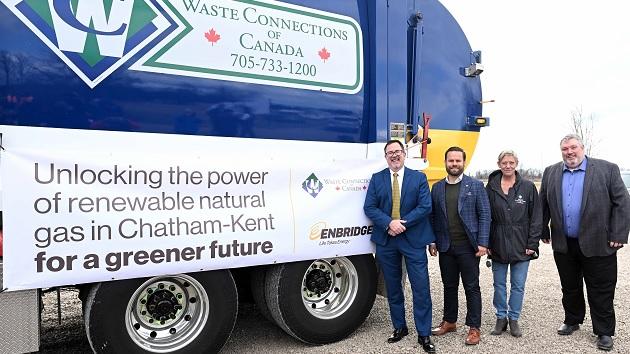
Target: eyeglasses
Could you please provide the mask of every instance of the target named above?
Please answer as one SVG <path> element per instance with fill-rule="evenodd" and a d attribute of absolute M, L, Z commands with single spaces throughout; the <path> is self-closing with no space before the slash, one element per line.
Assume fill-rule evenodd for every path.
<path fill-rule="evenodd" d="M 400 150 L 395 150 L 386 152 L 385 155 L 389 157 L 395 156 L 399 156 L 399 155 L 403 154 L 404 151 L 399 149 Z"/>

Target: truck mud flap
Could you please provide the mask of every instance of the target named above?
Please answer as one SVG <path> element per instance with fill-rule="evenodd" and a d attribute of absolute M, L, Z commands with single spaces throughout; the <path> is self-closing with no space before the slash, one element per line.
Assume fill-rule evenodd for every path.
<path fill-rule="evenodd" d="M 39 297 L 38 290 L 25 290 L 24 291 L 4 292 L 0 293 L 0 353 L 13 353 L 36 352 L 39 350 L 40 339 L 39 308 Z M 0 259 L 0 284 L 2 284 L 2 263 Z"/>

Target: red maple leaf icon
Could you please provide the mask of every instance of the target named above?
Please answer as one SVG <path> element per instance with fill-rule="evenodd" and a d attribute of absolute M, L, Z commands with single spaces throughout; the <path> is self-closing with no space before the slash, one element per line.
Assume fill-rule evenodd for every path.
<path fill-rule="evenodd" d="M 221 36 L 215 32 L 214 28 L 211 28 L 209 31 L 204 33 L 206 39 L 210 42 L 211 42 L 212 46 L 219 40 L 220 40 Z"/>
<path fill-rule="evenodd" d="M 324 60 L 324 63 L 330 57 L 331 53 L 327 51 L 327 50 L 325 47 L 318 51 L 318 56 L 319 54 L 320 58 Z"/>

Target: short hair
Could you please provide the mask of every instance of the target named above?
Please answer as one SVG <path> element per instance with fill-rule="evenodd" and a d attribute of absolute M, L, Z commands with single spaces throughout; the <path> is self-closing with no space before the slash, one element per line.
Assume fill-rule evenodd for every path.
<path fill-rule="evenodd" d="M 384 148 L 384 152 L 386 152 L 387 147 L 392 144 L 397 143 L 403 151 L 403 153 L 405 149 L 403 143 L 401 141 L 394 139 L 392 139 L 387 141 L 385 146 Z"/>
<path fill-rule="evenodd" d="M 463 156 L 463 160 L 466 161 L 466 152 L 460 147 L 456 146 L 452 146 L 447 149 L 444 155 L 445 162 L 446 161 L 448 153 L 451 152 L 455 151 L 456 152 L 462 152 Z"/>
<path fill-rule="evenodd" d="M 570 140 L 577 140 L 579 144 L 582 148 L 584 148 L 584 144 L 582 139 L 579 135 L 575 134 L 566 134 L 561 140 L 559 145 L 561 146 L 564 142 L 565 143 Z"/>
<path fill-rule="evenodd" d="M 500 163 L 503 158 L 507 156 L 513 156 L 517 164 L 519 161 L 517 154 L 512 150 L 502 150 L 498 156 L 497 162 Z"/>

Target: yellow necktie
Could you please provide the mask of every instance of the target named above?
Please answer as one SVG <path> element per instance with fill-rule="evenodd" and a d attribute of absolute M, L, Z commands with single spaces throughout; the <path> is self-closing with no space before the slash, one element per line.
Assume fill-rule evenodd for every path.
<path fill-rule="evenodd" d="M 393 176 L 392 193 L 392 206 L 391 217 L 396 220 L 400 219 L 400 189 L 398 181 L 398 174 L 394 172 Z"/>

